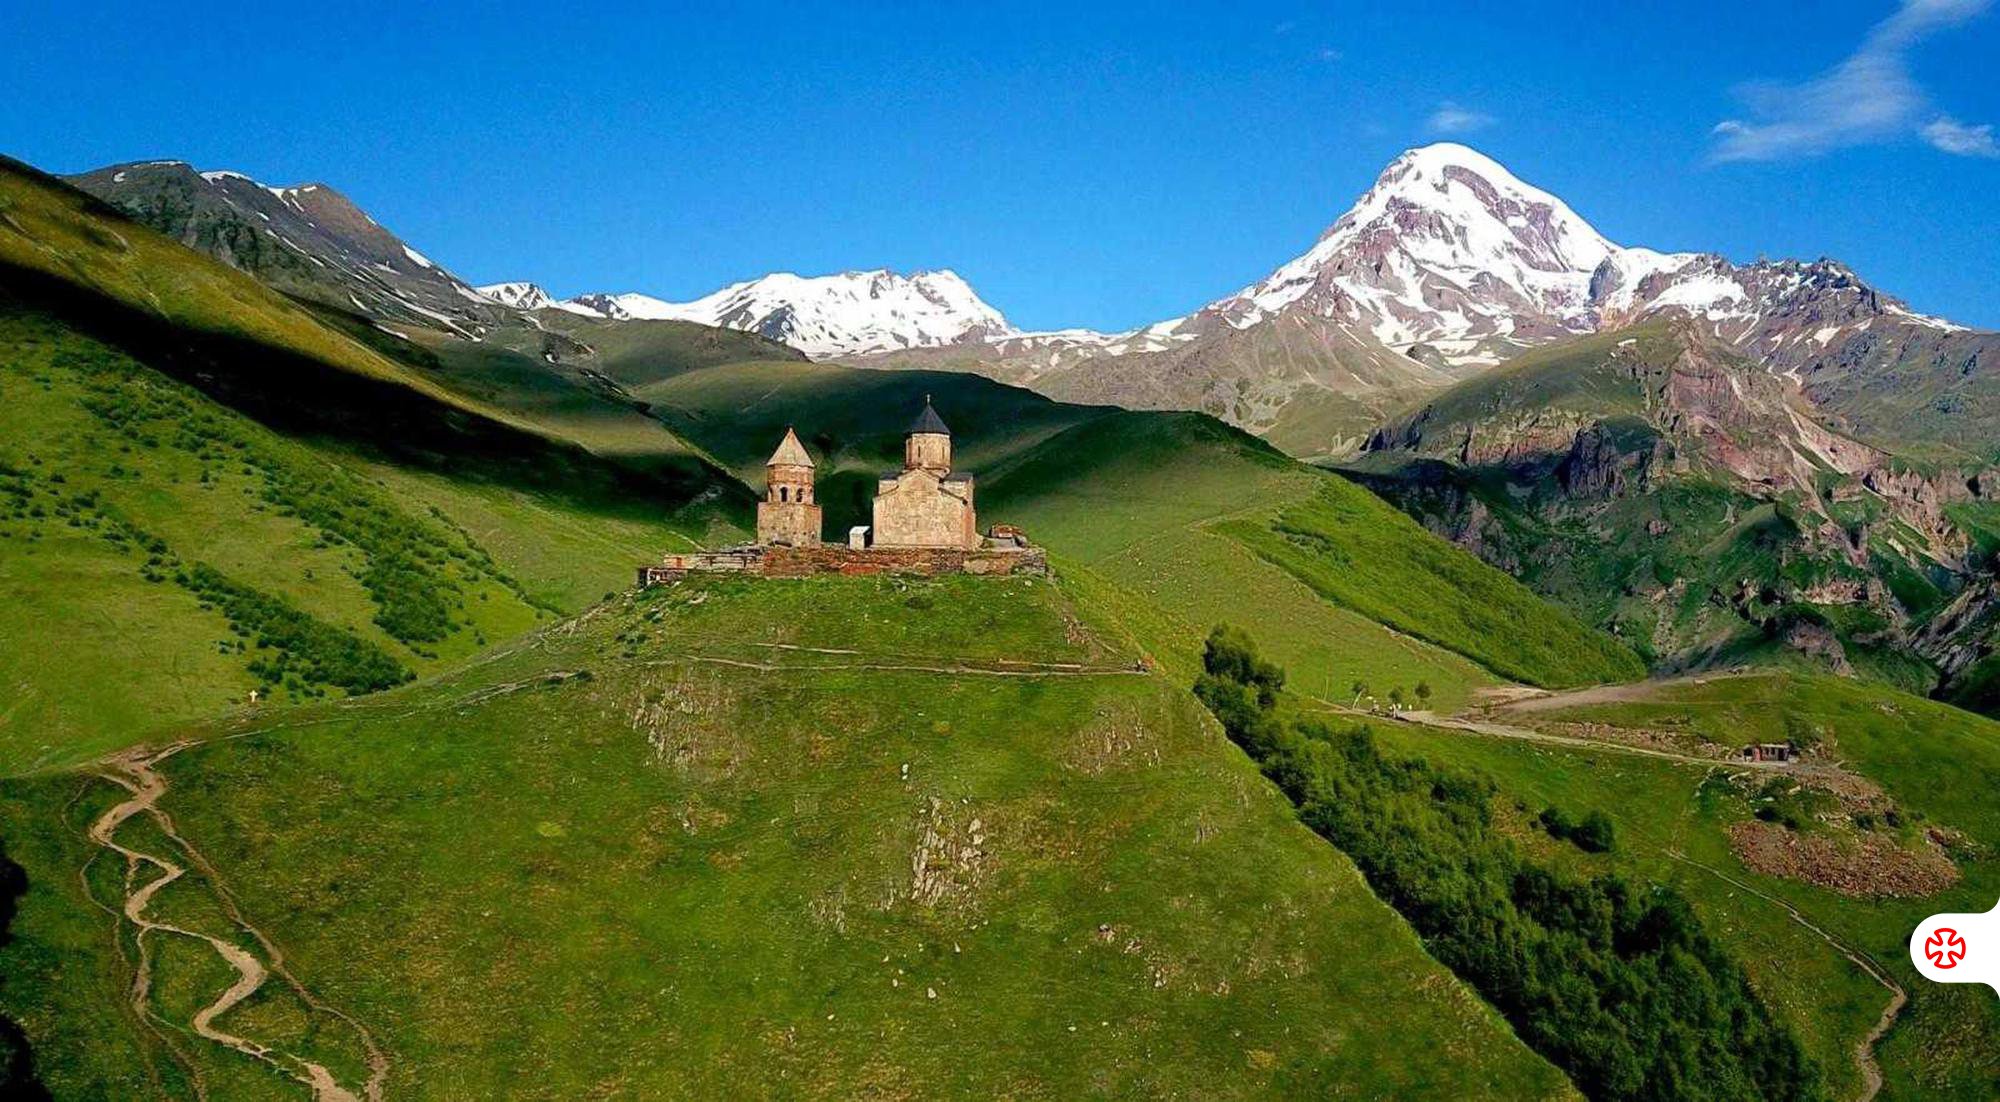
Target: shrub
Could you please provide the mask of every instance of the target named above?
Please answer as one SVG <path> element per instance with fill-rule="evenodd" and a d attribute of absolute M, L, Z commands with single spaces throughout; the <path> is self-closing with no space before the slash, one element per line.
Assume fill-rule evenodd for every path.
<path fill-rule="evenodd" d="M 1615 827 L 1609 816 L 1601 811 L 1594 810 L 1585 814 L 1580 821 L 1571 817 L 1559 808 L 1550 806 L 1541 813 L 1537 821 L 1550 836 L 1570 842 L 1586 852 L 1602 853 L 1611 851 L 1615 845 Z"/>

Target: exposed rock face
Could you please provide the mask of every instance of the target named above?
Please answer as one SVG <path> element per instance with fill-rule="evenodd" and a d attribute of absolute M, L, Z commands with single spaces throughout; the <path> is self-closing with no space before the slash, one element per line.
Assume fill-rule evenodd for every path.
<path fill-rule="evenodd" d="M 1989 652 L 1983 640 L 2000 622 L 2000 602 L 1957 605 L 1931 630 L 1938 603 L 1924 589 L 1986 588 L 1946 505 L 1973 499 L 1983 484 L 1978 474 L 1924 475 L 1826 424 L 1791 382 L 1744 358 L 1691 319 L 1679 318 L 1591 339 L 1560 355 L 1532 356 L 1485 379 L 1471 381 L 1370 435 L 1359 476 L 1431 528 L 1630 638 L 1650 638 L 1656 663 L 1667 669 L 1697 665 L 1762 640 L 1778 642 L 1848 674 L 1852 647 L 1887 648 L 1922 657 L 1947 678 Z M 1832 624 L 1800 608 L 1851 610 Z"/>
<path fill-rule="evenodd" d="M 1924 540 L 1927 548 L 1938 556 L 1962 559 L 1968 548 L 1968 539 L 1946 516 L 1944 506 L 1949 500 L 1963 500 L 1970 496 L 1965 479 L 1946 479 L 1941 486 L 1913 470 L 1893 470 L 1886 466 L 1870 467 L 1862 478 L 1862 485 L 1885 503 L 1893 516 L 1917 532 Z"/>
<path fill-rule="evenodd" d="M 1787 646 L 1803 654 L 1820 660 L 1832 671 L 1844 676 L 1851 676 L 1854 672 L 1838 636 L 1826 625 L 1803 620 L 1795 620 L 1783 628 L 1779 639 Z"/>
<path fill-rule="evenodd" d="M 1558 483 L 1569 497 L 1580 499 L 1600 498 L 1647 492 L 1655 463 L 1667 449 L 1664 441 L 1655 441 L 1652 446 L 1634 450 L 1622 450 L 1615 436 L 1600 425 L 1594 424 L 1576 435 L 1569 451 L 1554 472 Z"/>
<path fill-rule="evenodd" d="M 1683 450 L 1740 480 L 1770 489 L 1786 485 L 1813 496 L 1818 472 L 1852 475 L 1884 462 L 1883 453 L 1824 426 L 1786 381 L 1771 376 L 1717 344 L 1692 323 L 1676 321 L 1665 332 L 1665 355 L 1658 344 L 1643 354 L 1623 344 L 1610 347 L 1583 366 L 1620 391 L 1633 413 L 1669 444 L 1661 459 Z M 1450 457 L 1470 466 L 1527 467 L 1574 452 L 1585 433 L 1597 434 L 1586 448 L 1604 450 L 1611 404 L 1595 400 L 1516 406 L 1498 392 L 1468 415 L 1460 405 L 1433 404 L 1376 430 L 1364 445 L 1366 451 L 1403 450 Z"/>

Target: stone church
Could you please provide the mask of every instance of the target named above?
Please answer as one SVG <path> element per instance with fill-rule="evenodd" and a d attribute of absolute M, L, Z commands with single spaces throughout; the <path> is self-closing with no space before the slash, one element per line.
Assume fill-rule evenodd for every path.
<path fill-rule="evenodd" d="M 850 535 L 850 547 L 979 549 L 982 544 L 973 503 L 974 481 L 970 474 L 952 471 L 951 433 L 926 396 L 924 408 L 906 430 L 903 469 L 881 476 L 872 504 L 872 527 Z M 821 542 L 822 512 L 813 495 L 814 463 L 790 428 L 767 464 L 767 494 L 756 510 L 759 545 L 812 546 Z"/>

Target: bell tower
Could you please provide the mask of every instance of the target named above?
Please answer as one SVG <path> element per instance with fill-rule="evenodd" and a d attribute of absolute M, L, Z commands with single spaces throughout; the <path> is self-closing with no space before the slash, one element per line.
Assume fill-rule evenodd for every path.
<path fill-rule="evenodd" d="M 815 546 L 821 542 L 822 510 L 814 499 L 815 464 L 793 431 L 789 426 L 783 439 L 767 463 L 767 495 L 757 506 L 757 542 L 762 545 Z"/>
<path fill-rule="evenodd" d="M 942 477 L 951 471 L 951 432 L 935 410 L 927 393 L 924 408 L 906 430 L 905 470 L 928 470 Z"/>

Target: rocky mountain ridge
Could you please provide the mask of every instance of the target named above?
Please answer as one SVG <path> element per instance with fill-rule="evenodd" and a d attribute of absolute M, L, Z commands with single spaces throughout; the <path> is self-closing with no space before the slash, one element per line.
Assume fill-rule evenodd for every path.
<path fill-rule="evenodd" d="M 1642 648 L 1658 669 L 1679 669 L 1746 660 L 1768 647 L 1796 650 L 1839 672 L 1869 671 L 1919 690 L 1960 691 L 1973 667 L 1994 652 L 2000 605 L 1991 591 L 1991 544 L 1978 536 L 1977 518 L 2000 513 L 1990 472 L 1950 467 L 1919 469 L 1840 430 L 1787 376 L 1774 373 L 1713 332 L 1708 319 L 1676 314 L 1541 350 L 1452 389 L 1374 432 L 1349 471 L 1437 532 L 1523 578 Z"/>
<path fill-rule="evenodd" d="M 201 171 L 181 161 L 154 161 L 115 165 L 67 178 L 68 182 L 171 238 L 245 272 L 286 293 L 398 329 L 408 326 L 436 329 L 464 339 L 477 339 L 506 318 L 508 311 L 386 229 L 340 192 L 322 183 L 271 187 L 234 171 Z"/>

